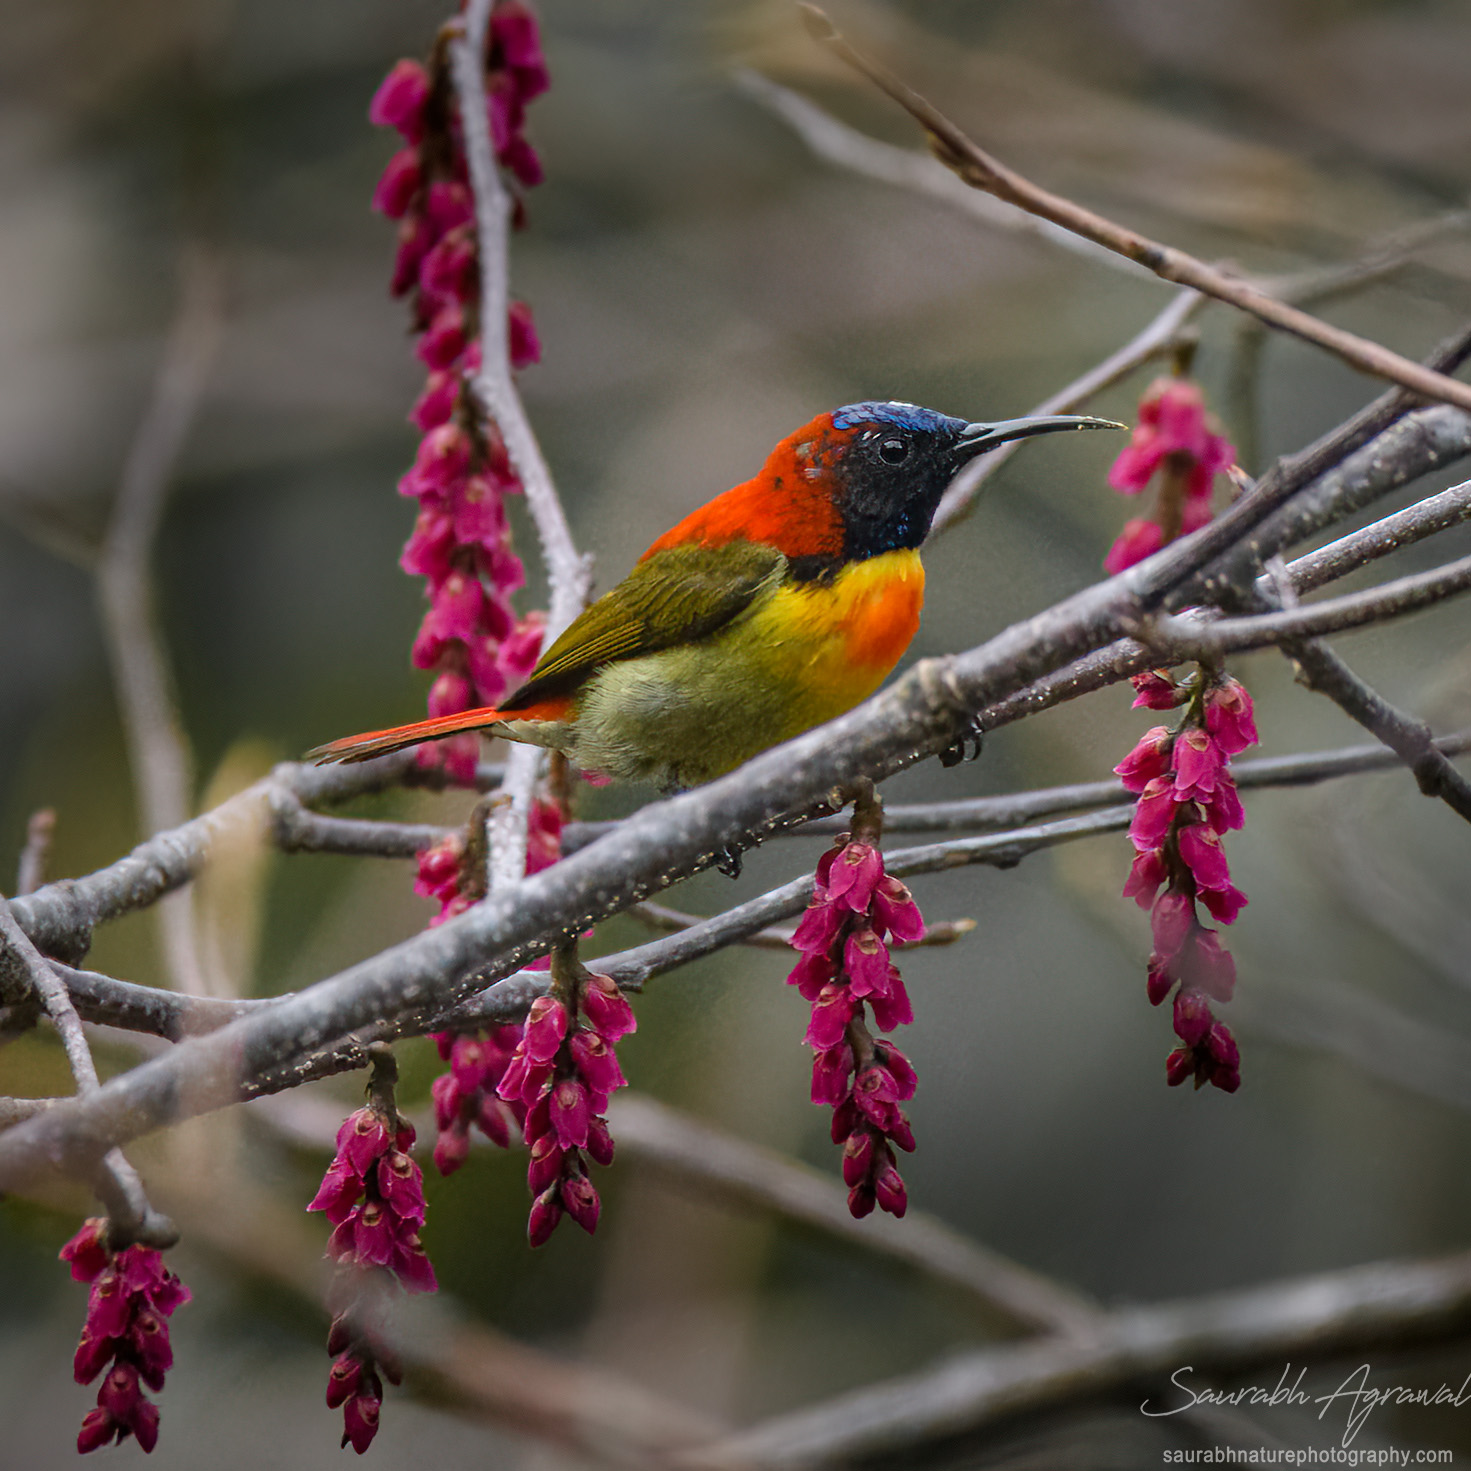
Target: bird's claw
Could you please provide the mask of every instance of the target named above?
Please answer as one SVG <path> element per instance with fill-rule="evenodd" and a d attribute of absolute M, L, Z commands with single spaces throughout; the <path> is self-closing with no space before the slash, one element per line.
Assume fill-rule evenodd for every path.
<path fill-rule="evenodd" d="M 984 729 L 979 716 L 972 716 L 959 737 L 952 745 L 939 753 L 939 760 L 942 766 L 947 768 L 955 766 L 965 760 L 976 760 L 980 755 L 983 747 Z"/>
<path fill-rule="evenodd" d="M 742 838 L 730 840 L 717 851 L 714 866 L 723 874 L 733 879 L 738 878 L 742 873 L 744 852 L 758 845 L 759 840 L 748 835 Z"/>

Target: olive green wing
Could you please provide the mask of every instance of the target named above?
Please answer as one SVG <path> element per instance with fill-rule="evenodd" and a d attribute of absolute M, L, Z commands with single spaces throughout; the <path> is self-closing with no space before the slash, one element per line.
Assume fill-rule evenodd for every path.
<path fill-rule="evenodd" d="M 541 659 L 525 684 L 498 704 L 500 710 L 515 711 L 542 699 L 574 693 L 592 673 L 614 661 L 633 658 L 704 638 L 732 621 L 750 606 L 765 585 L 781 580 L 787 561 L 778 549 L 741 540 L 716 547 L 689 545 L 668 547 L 640 562 L 629 575 L 574 620 Z"/>

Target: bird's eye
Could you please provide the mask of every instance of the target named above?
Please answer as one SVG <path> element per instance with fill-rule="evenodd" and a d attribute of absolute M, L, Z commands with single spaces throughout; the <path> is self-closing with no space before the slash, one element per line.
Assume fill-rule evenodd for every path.
<path fill-rule="evenodd" d="M 903 462 L 909 456 L 910 446 L 907 441 L 897 438 L 889 438 L 881 441 L 878 448 L 881 459 L 888 464 L 897 465 Z"/>

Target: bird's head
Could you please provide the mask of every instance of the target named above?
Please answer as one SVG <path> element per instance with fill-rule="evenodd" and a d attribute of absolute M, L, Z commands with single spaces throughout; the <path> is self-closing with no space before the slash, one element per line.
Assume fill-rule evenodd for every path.
<path fill-rule="evenodd" d="M 971 422 L 910 404 L 895 402 L 860 402 L 821 415 L 782 443 L 776 454 L 790 457 L 786 473 L 828 497 L 835 516 L 828 535 L 841 529 L 841 561 L 850 561 L 923 544 L 944 491 L 971 458 L 1007 441 L 1061 430 L 1126 427 L 1106 420 L 1070 415 L 1032 417 L 991 423 Z"/>

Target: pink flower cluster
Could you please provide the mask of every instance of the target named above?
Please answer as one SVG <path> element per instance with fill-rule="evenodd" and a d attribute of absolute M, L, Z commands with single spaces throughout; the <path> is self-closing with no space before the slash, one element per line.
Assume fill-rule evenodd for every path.
<path fill-rule="evenodd" d="M 365 1329 L 359 1303 L 388 1281 L 395 1281 L 407 1292 L 437 1291 L 435 1274 L 418 1234 L 426 1216 L 421 1171 L 408 1152 L 414 1142 L 414 1129 L 395 1114 L 387 1119 L 378 1108 L 365 1107 L 348 1116 L 337 1133 L 337 1152 L 308 1211 L 323 1211 L 334 1226 L 326 1254 L 336 1261 L 349 1306 L 335 1316 L 327 1345 L 336 1358 L 329 1380 L 327 1406 L 344 1408 L 343 1446 L 351 1443 L 358 1453 L 364 1452 L 376 1433 L 382 1400 L 379 1366 L 397 1383 L 397 1368 L 386 1358 L 377 1335 Z"/>
<path fill-rule="evenodd" d="M 522 1026 L 506 1025 L 490 1029 L 488 1035 L 432 1033 L 442 1059 L 451 1064 L 448 1071 L 433 1079 L 432 1094 L 438 1133 L 433 1153 L 434 1163 L 442 1175 L 450 1175 L 464 1163 L 470 1150 L 470 1127 L 478 1127 L 485 1136 L 502 1148 L 509 1148 L 525 1117 L 525 1105 L 518 1099 L 508 1103 L 497 1095 L 498 1086 L 521 1040 Z"/>
<path fill-rule="evenodd" d="M 524 1119 L 524 1104 L 501 1100 L 496 1090 L 523 1033 L 520 1025 L 493 1027 L 487 1035 L 444 1033 L 431 1034 L 450 1070 L 435 1079 L 432 1086 L 437 1132 L 433 1158 L 441 1174 L 450 1175 L 464 1163 L 469 1153 L 471 1127 L 476 1127 L 495 1144 L 508 1148 Z M 458 830 L 420 854 L 415 891 L 440 902 L 441 912 L 429 921 L 432 928 L 468 908 L 483 889 L 483 854 L 476 853 Z M 537 873 L 559 860 L 563 814 L 559 803 L 543 797 L 534 800 L 528 822 L 527 874 Z"/>
<path fill-rule="evenodd" d="M 84 1453 L 133 1435 L 144 1452 L 152 1452 L 158 1438 L 159 1408 L 143 1394 L 143 1385 L 159 1393 L 173 1361 L 167 1318 L 192 1295 L 177 1276 L 168 1271 L 158 1250 L 136 1244 L 114 1254 L 106 1245 L 107 1220 L 92 1217 L 60 1251 L 60 1258 L 69 1263 L 74 1280 L 92 1283 L 88 1311 L 73 1364 L 77 1383 L 89 1384 L 106 1368 L 95 1408 L 85 1416 L 78 1438 L 78 1451 Z"/>
<path fill-rule="evenodd" d="M 587 1173 L 583 1154 L 604 1167 L 611 1163 L 615 1148 L 604 1117 L 611 1092 L 627 1084 L 613 1049 L 618 1039 L 636 1030 L 635 1014 L 613 980 L 580 969 L 569 985 L 553 966 L 553 994 L 539 997 L 531 1007 L 522 1036 L 498 1085 L 499 1098 L 524 1110 L 524 1135 L 530 1151 L 528 1182 L 533 1198 L 527 1232 L 532 1247 L 545 1243 L 565 1213 L 591 1234 L 595 1229 L 600 1211 L 600 1198 Z"/>
<path fill-rule="evenodd" d="M 525 582 L 522 564 L 512 551 L 504 498 L 522 489 L 494 427 L 483 427 L 472 408 L 469 383 L 481 365 L 477 244 L 462 138 L 441 48 L 432 75 L 414 60 L 395 64 L 369 106 L 372 122 L 397 129 L 406 144 L 390 161 L 374 194 L 374 206 L 401 225 L 392 294 L 412 296 L 418 356 L 430 374 L 410 417 L 424 435 L 414 465 L 400 482 L 400 492 L 420 503 L 416 525 L 400 559 L 405 572 L 425 577 L 430 605 L 411 652 L 416 667 L 438 672 L 427 701 L 431 717 L 491 705 L 528 675 L 541 648 L 542 622 L 537 615 L 517 620 L 509 596 Z M 492 134 L 500 160 L 524 186 L 541 181 L 541 165 L 523 134 L 526 104 L 549 85 L 535 17 L 516 0 L 502 0 L 491 13 L 487 60 L 488 105 Z M 479 743 L 473 733 L 419 748 L 421 765 L 445 765 L 456 781 L 471 782 Z M 515 369 L 540 360 L 540 346 L 528 307 L 513 302 L 508 321 L 509 354 Z"/>
<path fill-rule="evenodd" d="M 1197 530 L 1212 519 L 1211 501 L 1216 474 L 1233 464 L 1236 450 L 1212 425 L 1198 385 L 1179 377 L 1157 379 L 1144 394 L 1130 444 L 1120 453 L 1108 475 L 1109 484 L 1126 495 L 1142 492 L 1157 472 L 1163 471 L 1154 516 L 1130 519 L 1104 559 L 1105 570 L 1114 575 L 1153 554 L 1175 537 Z"/>
<path fill-rule="evenodd" d="M 1235 986 L 1235 962 L 1221 944 L 1219 932 L 1199 923 L 1198 903 L 1221 925 L 1233 923 L 1247 899 L 1232 883 L 1221 839 L 1227 831 L 1243 827 L 1244 812 L 1228 767 L 1230 758 L 1258 741 L 1251 697 L 1235 679 L 1205 674 L 1192 685 L 1179 684 L 1161 670 L 1135 676 L 1136 706 L 1160 710 L 1189 705 L 1180 728 L 1152 727 L 1115 770 L 1128 790 L 1139 794 L 1130 834 L 1136 855 L 1123 893 L 1151 912 L 1153 948 L 1148 967 L 1148 996 L 1158 1006 L 1175 989 L 1173 1021 L 1180 1045 L 1167 1060 L 1167 1080 L 1173 1087 L 1191 1077 L 1233 1093 L 1240 1085 L 1238 1048 L 1229 1029 L 1214 1017 L 1210 1002 L 1229 1002 Z"/>
<path fill-rule="evenodd" d="M 899 1217 L 906 1212 L 907 1194 L 890 1144 L 912 1152 L 914 1137 L 900 1103 L 914 1096 L 917 1075 L 905 1056 L 889 1042 L 874 1038 L 866 1023 L 867 1008 L 882 1033 L 914 1020 L 908 995 L 885 938 L 914 942 L 925 932 L 922 917 L 906 886 L 885 873 L 882 855 L 873 844 L 845 835 L 818 863 L 813 898 L 791 942 L 802 955 L 788 979 L 813 1006 L 804 1041 L 814 1049 L 811 1101 L 834 1107 L 831 1138 L 843 1147 L 843 1172 L 853 1216 L 862 1218 L 878 1206 Z"/>

